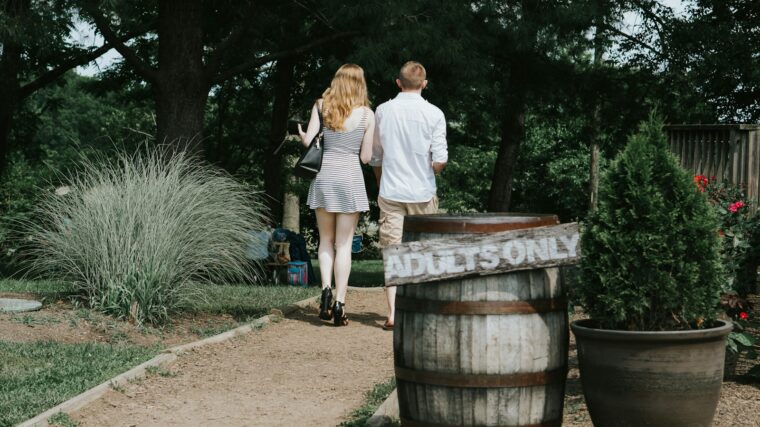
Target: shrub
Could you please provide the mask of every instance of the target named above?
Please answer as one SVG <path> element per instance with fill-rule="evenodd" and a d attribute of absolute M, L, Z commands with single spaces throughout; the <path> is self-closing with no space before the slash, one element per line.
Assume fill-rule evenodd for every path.
<path fill-rule="evenodd" d="M 24 225 L 28 235 L 31 272 L 52 278 L 71 281 L 88 299 L 92 306 L 117 317 L 139 322 L 160 323 L 167 320 L 171 312 L 181 307 L 189 296 L 187 290 L 190 283 L 245 280 L 254 273 L 244 251 L 251 242 L 250 230 L 261 229 L 264 221 L 262 205 L 246 187 L 220 170 L 208 166 L 189 156 L 164 149 L 146 150 L 133 155 L 119 154 L 113 162 L 83 160 L 75 171 L 65 179 L 69 187 L 45 194 L 34 216 L 39 220 Z"/>
<path fill-rule="evenodd" d="M 600 182 L 598 209 L 590 215 L 582 236 L 583 258 L 581 264 L 583 280 L 578 291 L 582 304 L 589 315 L 605 328 L 631 330 L 673 330 L 699 327 L 715 318 L 723 277 L 720 260 L 716 218 L 705 196 L 692 184 L 690 175 L 680 167 L 667 147 L 661 120 L 653 116 L 643 123 L 638 133 L 631 136 L 625 149 L 614 161 Z"/>
<path fill-rule="evenodd" d="M 760 215 L 756 212 L 752 212 L 751 205 L 747 200 L 745 191 L 742 187 L 730 183 L 718 182 L 714 177 L 708 178 L 701 175 L 697 175 L 692 178 L 699 189 L 706 194 L 719 220 L 719 232 L 722 242 L 721 254 L 727 274 L 726 292 L 734 292 L 744 297 L 756 290 L 757 270 L 760 261 Z"/>

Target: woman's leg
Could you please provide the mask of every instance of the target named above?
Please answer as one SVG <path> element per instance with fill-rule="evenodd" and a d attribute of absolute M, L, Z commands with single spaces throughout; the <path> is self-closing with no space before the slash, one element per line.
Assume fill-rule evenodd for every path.
<path fill-rule="evenodd" d="M 316 213 L 317 222 L 319 233 L 319 237 L 318 258 L 320 266 L 320 272 L 322 284 L 322 289 L 331 287 L 335 256 L 335 242 L 336 214 L 325 211 L 323 208 L 317 208 Z"/>
<path fill-rule="evenodd" d="M 345 304 L 345 299 L 351 267 L 351 245 L 356 226 L 359 218 L 359 213 L 351 213 L 349 214 L 337 214 L 335 233 L 335 265 L 334 269 L 335 273 L 336 291 L 336 300 Z"/>

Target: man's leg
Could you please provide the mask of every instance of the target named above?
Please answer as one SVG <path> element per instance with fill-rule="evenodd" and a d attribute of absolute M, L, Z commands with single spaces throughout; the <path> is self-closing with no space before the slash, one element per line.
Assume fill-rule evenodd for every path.
<path fill-rule="evenodd" d="M 401 243 L 401 241 L 403 230 L 403 219 L 404 215 L 415 215 L 434 214 L 438 212 L 438 199 L 435 195 L 430 201 L 418 203 L 410 203 L 392 202 L 397 204 L 397 209 L 404 211 L 401 214 L 401 219 L 399 228 L 398 239 L 391 243 Z M 389 312 L 388 318 L 391 325 L 394 323 L 395 315 L 395 305 L 396 287 L 385 287 L 388 300 Z M 380 234 L 381 238 L 382 240 L 382 234 Z"/>
<path fill-rule="evenodd" d="M 403 203 L 391 201 L 378 196 L 378 204 L 380 208 L 380 213 L 379 244 L 383 247 L 401 242 L 403 227 L 403 220 L 406 210 Z M 395 313 L 395 305 L 396 287 L 385 287 L 388 307 L 388 315 L 386 323 L 386 327 L 392 327 L 394 323 Z"/>

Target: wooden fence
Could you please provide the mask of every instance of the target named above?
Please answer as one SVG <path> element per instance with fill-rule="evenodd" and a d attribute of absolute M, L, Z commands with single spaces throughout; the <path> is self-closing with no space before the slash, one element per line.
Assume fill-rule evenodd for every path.
<path fill-rule="evenodd" d="M 670 148 L 680 159 L 681 165 L 691 172 L 724 182 L 728 182 L 746 187 L 747 199 L 752 202 L 755 209 L 760 205 L 760 125 L 734 124 L 730 125 L 665 125 Z"/>

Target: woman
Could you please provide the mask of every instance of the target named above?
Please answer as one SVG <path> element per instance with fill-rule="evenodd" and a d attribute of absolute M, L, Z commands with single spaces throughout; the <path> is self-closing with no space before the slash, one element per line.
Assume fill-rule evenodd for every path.
<path fill-rule="evenodd" d="M 299 124 L 299 134 L 305 147 L 319 133 L 320 124 L 319 113 L 322 113 L 324 129 L 323 140 L 323 157 L 321 169 L 310 185 L 308 197 L 308 206 L 315 210 L 319 234 L 318 256 L 322 282 L 322 290 L 319 317 L 324 320 L 333 320 L 336 326 L 344 326 L 349 323 L 345 310 L 345 300 L 351 266 L 351 243 L 359 217 L 359 212 L 368 211 L 369 207 L 362 170 L 359 162 L 368 163 L 372 155 L 372 144 L 375 119 L 369 105 L 363 69 L 356 64 L 345 64 L 338 69 L 329 87 L 314 105 L 306 133 Z M 336 290 L 335 303 L 332 303 L 331 281 L 334 272 Z"/>

